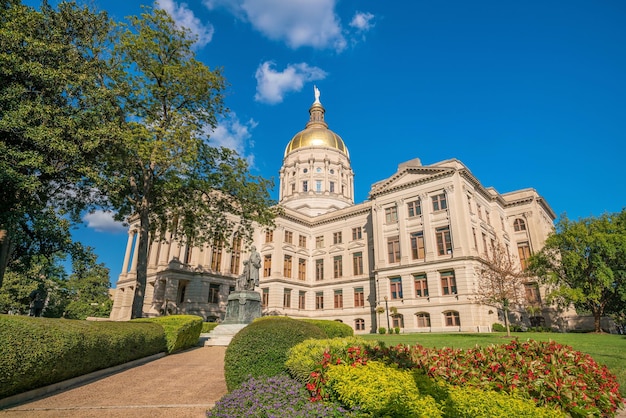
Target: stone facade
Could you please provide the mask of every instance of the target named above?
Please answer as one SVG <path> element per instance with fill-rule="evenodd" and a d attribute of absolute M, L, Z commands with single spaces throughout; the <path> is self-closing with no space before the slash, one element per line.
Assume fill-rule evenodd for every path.
<path fill-rule="evenodd" d="M 379 327 L 399 327 L 406 332 L 488 331 L 493 323 L 503 321 L 496 308 L 475 304 L 476 270 L 482 256 L 497 241 L 502 242 L 523 263 L 530 254 L 540 249 L 553 226 L 555 215 L 543 198 L 532 188 L 503 194 L 482 185 L 462 162 L 452 159 L 425 166 L 417 159 L 400 164 L 395 174 L 372 185 L 368 201 L 354 205 L 353 174 L 348 150 L 341 137 L 329 129 L 324 119 L 325 110 L 317 99 L 310 109 L 310 118 L 304 130 L 295 135 L 287 145 L 280 174 L 279 204 L 284 209 L 273 230 L 256 229 L 254 243 L 261 255 L 260 285 L 263 313 L 305 318 L 339 320 L 353 327 L 356 333 L 376 332 Z M 229 293 L 235 291 L 235 282 L 247 257 L 239 243 L 232 252 L 209 246 L 189 249 L 170 236 L 168 241 L 151 243 L 144 311 L 147 316 L 167 312 L 196 314 L 211 320 L 223 320 Z M 123 271 L 119 278 L 111 318 L 124 321 L 130 317 L 136 264 L 136 225 L 131 225 Z M 544 296 L 534 281 L 529 279 L 525 290 L 529 302 L 543 305 L 543 311 L 534 315 L 544 318 L 546 326 L 554 325 L 555 311 L 541 303 Z M 512 313 L 514 322 L 528 323 L 528 313 L 521 309 Z"/>

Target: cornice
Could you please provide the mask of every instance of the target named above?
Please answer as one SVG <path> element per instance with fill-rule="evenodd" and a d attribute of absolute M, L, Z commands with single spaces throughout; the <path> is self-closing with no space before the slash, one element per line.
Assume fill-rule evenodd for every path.
<path fill-rule="evenodd" d="M 375 199 L 381 196 L 413 187 L 417 185 L 428 183 L 439 179 L 452 176 L 457 171 L 455 168 L 447 167 L 421 167 L 417 168 L 413 167 L 406 167 L 385 180 L 374 184 L 371 189 L 368 198 L 371 199 Z M 390 184 L 407 174 L 427 174 L 427 177 L 422 177 L 409 182 L 390 187 L 389 186 Z"/>

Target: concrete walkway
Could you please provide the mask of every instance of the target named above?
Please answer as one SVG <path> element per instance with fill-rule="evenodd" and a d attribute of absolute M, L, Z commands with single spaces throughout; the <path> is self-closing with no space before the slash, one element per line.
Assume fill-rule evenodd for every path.
<path fill-rule="evenodd" d="M 89 382 L 16 405 L 0 411 L 0 418 L 9 417 L 61 417 L 65 418 L 120 417 L 139 417 L 143 418 L 174 417 L 194 418 L 205 417 L 206 410 L 212 407 L 227 392 L 224 376 L 224 355 L 226 347 L 215 346 L 211 347 L 199 347 L 163 357 L 153 361 L 108 375 Z"/>

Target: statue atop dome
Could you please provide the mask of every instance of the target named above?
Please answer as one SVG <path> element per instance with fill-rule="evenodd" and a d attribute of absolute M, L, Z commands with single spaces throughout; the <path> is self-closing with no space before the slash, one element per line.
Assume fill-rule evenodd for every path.
<path fill-rule="evenodd" d="M 314 93 L 315 99 L 314 104 L 321 104 L 320 99 L 320 91 L 314 84 Z"/>

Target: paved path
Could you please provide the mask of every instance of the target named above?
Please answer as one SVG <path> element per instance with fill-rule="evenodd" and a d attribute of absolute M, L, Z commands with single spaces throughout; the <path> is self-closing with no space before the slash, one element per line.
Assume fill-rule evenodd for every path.
<path fill-rule="evenodd" d="M 73 388 L 68 389 L 0 411 L 0 418 L 11 417 L 61 417 L 65 418 L 120 417 L 132 417 L 149 418 L 168 417 L 196 418 L 205 417 L 206 410 L 212 407 L 227 391 L 224 379 L 224 355 L 226 347 L 199 347 L 163 357 L 145 364 L 128 369 Z"/>

